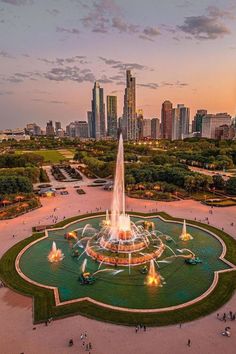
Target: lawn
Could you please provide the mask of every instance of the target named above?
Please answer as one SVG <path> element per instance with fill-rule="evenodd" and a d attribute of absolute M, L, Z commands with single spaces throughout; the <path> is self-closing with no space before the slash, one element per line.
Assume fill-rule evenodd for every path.
<path fill-rule="evenodd" d="M 20 242 L 15 245 L 5 253 L 0 261 L 0 276 L 6 285 L 14 290 L 26 295 L 34 298 L 34 319 L 35 323 L 43 322 L 51 317 L 55 318 L 62 318 L 71 315 L 79 314 L 99 320 L 120 324 L 133 326 L 138 323 L 142 323 L 151 326 L 160 326 L 187 322 L 206 315 L 216 310 L 229 300 L 236 288 L 236 271 L 232 271 L 220 274 L 218 283 L 214 290 L 207 297 L 193 305 L 178 310 L 152 314 L 153 313 L 132 313 L 107 309 L 85 301 L 68 305 L 55 306 L 54 296 L 52 291 L 29 283 L 19 276 L 15 268 L 15 260 L 18 254 L 26 245 L 39 238 L 44 234 L 36 234 Z M 209 225 L 203 225 L 203 227 L 215 233 L 223 239 L 227 247 L 226 259 L 236 264 L 236 241 L 224 232 Z M 64 220 L 53 227 L 60 227 L 74 220 L 80 219 L 82 216 Z M 174 218 L 165 213 L 159 213 L 159 215 L 171 220 L 182 220 Z M 201 222 L 187 221 L 195 225 L 202 226 Z"/>
<path fill-rule="evenodd" d="M 62 162 L 60 161 L 65 161 L 68 159 L 58 150 L 34 150 L 32 151 L 17 151 L 15 152 L 19 154 L 26 153 L 33 153 L 41 156 L 44 157 L 44 163 L 56 164 Z"/>
<path fill-rule="evenodd" d="M 193 199 L 199 201 L 205 201 L 207 199 L 212 199 L 219 198 L 216 194 L 209 192 L 198 192 L 194 193 L 190 195 L 191 199 Z"/>
<path fill-rule="evenodd" d="M 212 201 L 212 202 L 207 200 L 205 203 L 207 205 L 211 206 L 222 207 L 235 206 L 236 204 L 236 200 L 230 199 L 221 199 L 223 200 L 216 201 Z"/>

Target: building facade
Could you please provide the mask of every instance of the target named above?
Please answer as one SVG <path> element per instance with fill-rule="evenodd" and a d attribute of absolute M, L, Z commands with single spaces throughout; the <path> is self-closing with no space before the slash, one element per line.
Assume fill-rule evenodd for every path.
<path fill-rule="evenodd" d="M 179 114 L 180 134 L 180 138 L 183 139 L 187 137 L 188 137 L 189 133 L 190 115 L 190 109 L 182 104 L 178 104 L 177 107 L 179 110 Z"/>
<path fill-rule="evenodd" d="M 151 138 L 154 139 L 159 139 L 160 137 L 160 122 L 159 118 L 152 118 L 151 121 Z"/>
<path fill-rule="evenodd" d="M 161 118 L 162 138 L 171 140 L 172 136 L 172 109 L 173 107 L 171 102 L 167 100 L 162 104 L 161 117 Z"/>
<path fill-rule="evenodd" d="M 103 88 L 101 88 L 98 82 L 95 82 L 92 94 L 93 99 L 92 100 L 92 132 L 91 137 L 96 139 L 100 139 L 105 137 L 106 133 L 105 128 L 105 110 L 104 97 Z"/>
<path fill-rule="evenodd" d="M 117 96 L 107 96 L 107 135 L 115 139 L 117 138 L 117 127 L 118 129 L 117 122 Z"/>
<path fill-rule="evenodd" d="M 124 99 L 124 104 L 123 113 L 124 121 L 123 134 L 125 139 L 128 140 L 133 140 L 137 139 L 137 129 L 136 108 L 136 86 L 135 77 L 132 76 L 130 70 L 126 70 L 126 85 Z"/>
<path fill-rule="evenodd" d="M 207 110 L 201 109 L 202 110 L 197 110 L 196 115 L 194 117 L 192 124 L 192 132 L 198 134 L 196 135 L 201 137 L 202 131 L 202 120 L 205 115 L 207 115 Z"/>
<path fill-rule="evenodd" d="M 47 121 L 46 128 L 46 135 L 49 136 L 54 136 L 55 134 L 53 123 L 51 120 L 48 122 Z"/>
<path fill-rule="evenodd" d="M 151 119 L 143 119 L 143 138 L 151 138 Z"/>
<path fill-rule="evenodd" d="M 231 116 L 227 113 L 218 113 L 216 114 L 209 114 L 205 115 L 202 119 L 202 137 L 214 139 L 216 138 L 216 128 L 222 126 L 222 125 L 226 125 L 230 126 L 231 124 Z"/>

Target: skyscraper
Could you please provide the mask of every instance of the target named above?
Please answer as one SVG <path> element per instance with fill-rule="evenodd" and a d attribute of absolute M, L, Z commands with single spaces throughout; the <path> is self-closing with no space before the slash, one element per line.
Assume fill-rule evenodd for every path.
<path fill-rule="evenodd" d="M 178 109 L 179 107 L 180 115 L 180 138 L 182 139 L 188 136 L 189 134 L 189 129 L 190 113 L 190 109 L 182 104 L 178 104 L 177 107 Z"/>
<path fill-rule="evenodd" d="M 105 137 L 105 106 L 104 101 L 103 88 L 101 88 L 98 82 L 95 82 L 94 87 L 92 93 L 93 98 L 92 101 L 92 137 L 96 139 L 100 139 L 104 137 Z"/>
<path fill-rule="evenodd" d="M 137 120 L 137 139 L 142 139 L 143 137 L 143 126 L 144 116 L 143 111 L 142 109 L 138 109 Z"/>
<path fill-rule="evenodd" d="M 160 120 L 157 118 L 152 118 L 151 121 L 151 138 L 154 139 L 159 139 L 160 137 Z"/>
<path fill-rule="evenodd" d="M 215 114 L 209 114 L 205 115 L 202 119 L 202 137 L 214 139 L 216 138 L 215 132 L 216 134 L 216 128 L 222 126 L 222 125 L 226 125 L 230 126 L 231 124 L 231 116 L 227 113 L 219 113 Z"/>
<path fill-rule="evenodd" d="M 193 133 L 197 133 L 200 137 L 201 136 L 202 130 L 202 121 L 203 117 L 207 114 L 207 110 L 201 109 L 199 110 L 197 110 L 196 114 L 192 123 L 192 131 Z"/>
<path fill-rule="evenodd" d="M 117 96 L 107 96 L 107 134 L 108 136 L 113 138 L 117 138 Z"/>
<path fill-rule="evenodd" d="M 162 105 L 161 118 L 162 136 L 162 138 L 171 140 L 172 136 L 172 103 L 169 101 L 165 101 Z"/>
<path fill-rule="evenodd" d="M 151 136 L 151 119 L 143 119 L 143 137 L 146 138 L 150 138 Z"/>
<path fill-rule="evenodd" d="M 87 111 L 87 115 L 88 129 L 88 137 L 91 138 L 92 136 L 92 113 L 91 111 Z"/>
<path fill-rule="evenodd" d="M 180 127 L 180 109 L 178 106 L 177 108 L 173 108 L 172 113 L 172 136 L 171 140 L 177 140 L 181 138 Z"/>
<path fill-rule="evenodd" d="M 55 134 L 54 128 L 53 126 L 53 122 L 50 120 L 51 121 L 47 122 L 46 129 L 46 135 L 49 136 L 54 136 Z"/>
<path fill-rule="evenodd" d="M 124 104 L 123 115 L 125 124 L 123 134 L 125 139 L 129 140 L 133 140 L 137 138 L 137 129 L 136 108 L 136 89 L 135 78 L 131 75 L 131 71 L 127 69 L 126 74 L 126 86 L 124 98 Z"/>

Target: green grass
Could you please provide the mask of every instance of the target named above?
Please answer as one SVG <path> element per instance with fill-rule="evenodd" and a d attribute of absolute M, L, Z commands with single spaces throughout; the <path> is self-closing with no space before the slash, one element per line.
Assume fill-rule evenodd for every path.
<path fill-rule="evenodd" d="M 213 193 L 209 192 L 197 192 L 195 193 L 194 193 L 190 195 L 191 199 L 193 199 L 199 201 L 206 201 L 204 200 L 209 199 L 218 198 L 218 196 Z"/>
<path fill-rule="evenodd" d="M 211 294 L 207 297 L 193 305 L 177 310 L 154 314 L 148 313 L 132 313 L 107 309 L 93 304 L 86 301 L 56 307 L 54 299 L 53 291 L 30 284 L 20 277 L 15 268 L 15 260 L 20 250 L 33 241 L 41 237 L 45 233 L 36 233 L 30 237 L 20 242 L 15 245 L 5 253 L 0 261 L 0 276 L 4 283 L 14 290 L 22 294 L 33 297 L 34 301 L 34 319 L 35 323 L 40 323 L 51 317 L 55 319 L 66 317 L 70 315 L 80 314 L 92 318 L 103 321 L 126 325 L 134 325 L 141 323 L 151 326 L 161 326 L 191 321 L 202 316 L 207 315 L 216 310 L 229 300 L 236 288 L 236 271 L 226 272 L 220 274 L 218 284 Z M 207 230 L 211 231 L 220 236 L 225 243 L 227 247 L 226 259 L 236 265 L 236 241 L 226 233 L 209 225 L 204 225 L 198 222 L 187 220 L 190 223 L 197 226 L 201 226 Z M 64 226 L 70 222 L 79 220 L 85 216 L 80 216 L 68 219 L 61 222 L 53 227 L 60 227 Z M 182 221 L 182 219 L 174 218 L 163 212 L 158 214 L 168 220 Z M 158 215 L 155 213 L 151 214 L 133 213 L 133 215 L 147 216 Z M 94 214 L 87 214 L 86 216 L 94 216 L 103 214 L 105 213 L 98 213 Z"/>
<path fill-rule="evenodd" d="M 31 151 L 16 151 L 16 153 L 20 154 L 25 152 L 30 153 L 28 152 L 33 153 L 42 156 L 44 159 L 44 163 L 56 164 L 61 162 L 62 161 L 66 161 L 67 159 L 57 150 L 33 150 Z"/>
<path fill-rule="evenodd" d="M 231 199 L 224 199 L 226 200 L 214 201 L 215 202 L 206 201 L 205 204 L 211 206 L 223 207 L 234 206 L 236 205 L 236 201 Z"/>

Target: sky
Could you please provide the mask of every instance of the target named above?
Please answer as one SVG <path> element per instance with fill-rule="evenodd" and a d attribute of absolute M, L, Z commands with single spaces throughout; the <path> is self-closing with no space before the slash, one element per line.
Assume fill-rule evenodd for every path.
<path fill-rule="evenodd" d="M 160 117 L 162 101 L 169 99 L 175 107 L 178 103 L 183 103 L 190 108 L 192 119 L 197 109 L 207 109 L 209 113 L 226 112 L 236 116 L 236 0 L 71 0 L 0 0 L 0 129 L 22 127 L 31 122 L 35 122 L 44 128 L 48 120 L 61 121 L 63 126 L 74 120 L 86 120 L 87 111 L 91 110 L 91 98 L 94 81 L 99 81 L 105 95 L 118 95 L 118 115 L 122 115 L 123 99 L 125 84 L 125 70 L 130 68 L 136 79 L 137 109 L 143 108 L 145 118 Z"/>

